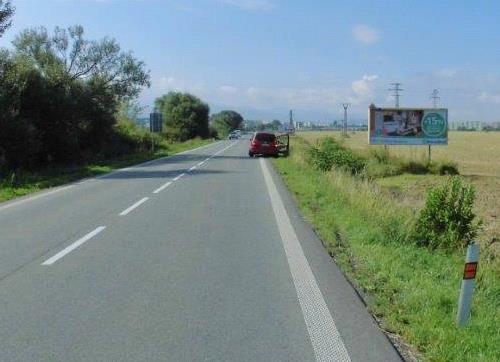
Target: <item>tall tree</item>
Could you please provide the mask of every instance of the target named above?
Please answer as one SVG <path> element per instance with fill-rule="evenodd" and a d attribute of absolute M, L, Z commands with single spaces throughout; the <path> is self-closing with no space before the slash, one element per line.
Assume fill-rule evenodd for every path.
<path fill-rule="evenodd" d="M 216 130 L 219 137 L 226 137 L 228 133 L 232 131 L 241 127 L 243 122 L 243 117 L 238 113 L 234 111 L 230 110 L 225 110 L 211 116 L 211 123 L 212 127 Z"/>
<path fill-rule="evenodd" d="M 155 104 L 157 109 L 162 113 L 167 136 L 174 140 L 183 141 L 196 137 L 200 137 L 204 138 L 208 137 L 209 106 L 205 103 L 195 96 L 188 93 L 174 92 L 169 93 L 156 99 Z"/>
<path fill-rule="evenodd" d="M 11 0 L 0 0 L 0 38 L 6 30 L 10 27 L 12 23 L 11 19 L 14 14 L 15 10 L 10 1 Z"/>
<path fill-rule="evenodd" d="M 95 85 L 108 89 L 119 98 L 132 98 L 138 95 L 143 86 L 150 86 L 150 79 L 149 72 L 145 70 L 145 63 L 135 59 L 132 53 L 122 51 L 116 40 L 109 38 L 104 38 L 98 41 L 89 41 L 84 38 L 84 30 L 82 26 L 78 25 L 66 28 L 68 29 L 56 27 L 53 35 L 49 35 L 45 27 L 27 29 L 17 36 L 13 43 L 18 54 L 27 57 L 35 63 L 36 67 L 45 74 L 54 78 L 58 77 L 64 80 L 91 80 Z"/>

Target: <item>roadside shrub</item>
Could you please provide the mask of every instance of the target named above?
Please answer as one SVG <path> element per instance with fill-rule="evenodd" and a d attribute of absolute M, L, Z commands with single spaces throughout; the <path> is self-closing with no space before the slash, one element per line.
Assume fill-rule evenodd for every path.
<path fill-rule="evenodd" d="M 458 166 L 455 162 L 447 161 L 442 161 L 437 167 L 437 172 L 441 175 L 458 175 L 459 173 Z"/>
<path fill-rule="evenodd" d="M 413 238 L 421 245 L 427 246 L 433 249 L 439 248 L 451 250 L 463 248 L 472 240 L 476 237 L 481 225 L 481 221 L 474 220 L 476 216 L 473 210 L 475 195 L 475 188 L 471 185 L 464 184 L 460 177 L 455 176 L 447 179 L 445 183 L 440 186 L 429 189 L 425 206 L 419 213 L 413 232 Z"/>
<path fill-rule="evenodd" d="M 365 169 L 365 160 L 359 156 L 355 154 L 349 149 L 345 148 L 334 139 L 330 137 L 328 137 L 319 141 L 317 145 L 310 148 L 309 151 L 309 162 L 316 168 L 322 171 L 328 171 L 335 167 L 345 170 L 353 174 L 359 174 Z"/>
<path fill-rule="evenodd" d="M 400 173 L 419 174 L 426 174 L 431 173 L 431 166 L 429 163 L 421 161 L 409 160 L 404 160 L 402 159 L 398 161 Z"/>

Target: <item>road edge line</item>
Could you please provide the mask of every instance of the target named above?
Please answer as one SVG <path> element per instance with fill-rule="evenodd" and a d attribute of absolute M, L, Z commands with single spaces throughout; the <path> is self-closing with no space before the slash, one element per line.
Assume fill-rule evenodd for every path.
<path fill-rule="evenodd" d="M 304 320 L 317 361 L 350 361 L 349 355 L 320 289 L 301 246 L 283 202 L 272 177 L 265 159 L 261 158 L 260 163 L 268 193 L 285 252 Z"/>

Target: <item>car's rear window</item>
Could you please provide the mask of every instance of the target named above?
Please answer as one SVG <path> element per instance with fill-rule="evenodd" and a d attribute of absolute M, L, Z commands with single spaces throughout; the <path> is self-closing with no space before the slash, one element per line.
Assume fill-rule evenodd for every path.
<path fill-rule="evenodd" d="M 261 142 L 271 142 L 275 141 L 276 138 L 274 134 L 262 133 L 257 133 L 255 137 L 256 139 L 257 140 Z"/>

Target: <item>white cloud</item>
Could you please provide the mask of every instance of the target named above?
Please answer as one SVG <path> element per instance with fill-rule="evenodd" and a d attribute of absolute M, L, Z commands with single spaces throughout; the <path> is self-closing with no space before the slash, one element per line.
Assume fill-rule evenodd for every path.
<path fill-rule="evenodd" d="M 350 97 L 350 101 L 354 104 L 358 104 L 365 101 L 373 99 L 373 86 L 374 82 L 378 79 L 378 75 L 364 75 L 361 79 L 353 81 L 351 85 L 351 89 L 355 96 Z"/>
<path fill-rule="evenodd" d="M 269 0 L 217 0 L 221 3 L 230 5 L 238 7 L 245 10 L 260 11 L 270 11 L 275 7 L 274 3 Z"/>
<path fill-rule="evenodd" d="M 193 92 L 198 92 L 202 91 L 204 87 L 200 84 L 196 84 L 188 82 L 184 79 L 177 78 L 172 76 L 161 76 L 157 82 L 153 81 L 152 88 L 151 86 L 152 91 L 159 93 L 164 93 L 170 91 Z"/>
<path fill-rule="evenodd" d="M 481 93 L 477 98 L 480 102 L 489 103 L 500 104 L 500 94 L 493 94 L 486 92 L 481 92 Z"/>
<path fill-rule="evenodd" d="M 354 27 L 352 32 L 355 39 L 360 42 L 366 44 L 371 44 L 376 43 L 379 39 L 379 34 L 377 30 L 366 25 L 361 24 Z"/>

